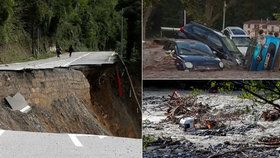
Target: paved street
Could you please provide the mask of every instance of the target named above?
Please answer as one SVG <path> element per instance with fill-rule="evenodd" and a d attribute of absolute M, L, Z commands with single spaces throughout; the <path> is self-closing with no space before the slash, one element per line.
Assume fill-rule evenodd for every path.
<path fill-rule="evenodd" d="M 9 131 L 0 130 L 0 157 L 11 158 L 77 158 L 133 158 L 138 158 L 142 157 L 142 139 L 134 139 L 114 137 L 91 135 L 69 134 L 60 134 L 40 133 Z"/>
<path fill-rule="evenodd" d="M 46 59 L 39 60 L 20 63 L 17 63 L 0 65 L 0 70 L 12 70 L 33 69 L 45 69 L 59 67 L 68 67 L 78 65 L 96 65 L 109 64 L 113 64 L 115 58 L 114 53 L 116 53 L 111 51 L 108 51 L 104 52 L 74 52 L 70 58 L 68 53 L 62 54 L 60 58 L 56 57 L 54 57 Z"/>

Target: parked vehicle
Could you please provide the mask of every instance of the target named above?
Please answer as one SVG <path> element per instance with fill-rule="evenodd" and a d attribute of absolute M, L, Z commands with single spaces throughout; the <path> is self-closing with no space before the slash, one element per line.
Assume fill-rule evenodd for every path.
<path fill-rule="evenodd" d="M 225 59 L 231 61 L 235 64 L 242 65 L 244 61 L 244 57 L 233 42 L 232 40 L 231 40 L 220 32 L 217 31 L 209 28 L 203 25 L 193 22 L 191 22 L 180 29 L 178 36 L 180 38 L 184 38 L 197 40 L 202 42 L 208 45 L 213 51 L 216 55 L 218 57 L 221 59 Z"/>
<path fill-rule="evenodd" d="M 272 36 L 264 36 L 264 41 L 258 42 L 257 39 L 252 40 L 247 51 L 246 56 L 246 60 L 245 64 L 246 64 L 248 69 L 252 71 L 272 70 L 279 70 L 280 52 L 280 46 L 279 48 L 280 43 L 280 39 Z"/>
<path fill-rule="evenodd" d="M 198 41 L 187 39 L 182 39 L 180 40 L 176 40 L 167 42 L 167 43 L 164 47 L 165 50 L 167 50 L 167 53 L 171 54 L 175 61 L 175 64 L 178 70 L 222 70 L 224 67 L 224 65 L 219 58 L 217 58 L 209 47 L 203 43 Z"/>
<path fill-rule="evenodd" d="M 226 27 L 225 29 L 221 31 L 221 32 L 229 38 L 233 40 L 234 43 L 242 54 L 244 55 L 242 56 L 245 56 L 250 43 L 250 39 L 251 40 L 249 35 L 247 35 L 247 34 L 242 28 L 238 27 Z"/>

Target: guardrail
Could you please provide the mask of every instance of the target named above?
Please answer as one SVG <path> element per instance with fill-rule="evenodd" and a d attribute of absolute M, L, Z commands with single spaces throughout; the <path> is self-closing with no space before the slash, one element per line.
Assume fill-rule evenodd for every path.
<path fill-rule="evenodd" d="M 174 31 L 172 32 L 178 31 L 181 29 L 179 28 L 165 27 L 161 27 L 160 35 L 162 39 L 163 33 L 163 31 Z"/>

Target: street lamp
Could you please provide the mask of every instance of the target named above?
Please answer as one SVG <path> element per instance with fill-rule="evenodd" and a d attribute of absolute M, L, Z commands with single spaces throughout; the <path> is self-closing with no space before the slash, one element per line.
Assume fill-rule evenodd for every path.
<path fill-rule="evenodd" d="M 225 20 L 226 16 L 225 18 L 226 14 L 226 9 L 227 5 L 225 0 L 224 0 L 223 13 L 223 27 L 222 27 L 224 30 L 225 26 Z"/>

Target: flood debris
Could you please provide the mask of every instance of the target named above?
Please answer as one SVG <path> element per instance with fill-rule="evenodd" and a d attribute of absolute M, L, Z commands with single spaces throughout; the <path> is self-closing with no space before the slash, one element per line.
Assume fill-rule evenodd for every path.
<path fill-rule="evenodd" d="M 187 131 L 187 129 L 193 129 L 194 127 L 194 119 L 191 117 L 184 117 L 186 118 L 182 118 L 180 121 L 180 126 L 184 128 L 184 131 Z"/>
<path fill-rule="evenodd" d="M 268 110 L 263 112 L 261 116 L 265 121 L 275 121 L 279 119 L 280 117 L 280 112 L 279 111 L 274 109 L 275 110 Z"/>
<path fill-rule="evenodd" d="M 21 93 L 17 92 L 13 97 L 9 96 L 8 96 L 5 98 L 8 103 L 12 109 L 13 110 L 17 110 L 23 113 L 28 113 L 31 109 L 31 108 L 26 101 L 24 97 Z"/>
<path fill-rule="evenodd" d="M 147 158 L 159 157 L 194 158 L 234 158 L 263 157 L 280 158 L 280 129 L 279 125 L 280 121 L 276 116 L 276 111 L 270 109 L 274 107 L 256 103 L 251 100 L 240 98 L 237 94 L 205 93 L 194 96 L 189 92 L 175 92 L 166 91 L 160 92 L 151 90 L 145 93 L 143 99 L 143 135 L 152 135 L 155 139 L 145 146 L 143 156 Z"/>

